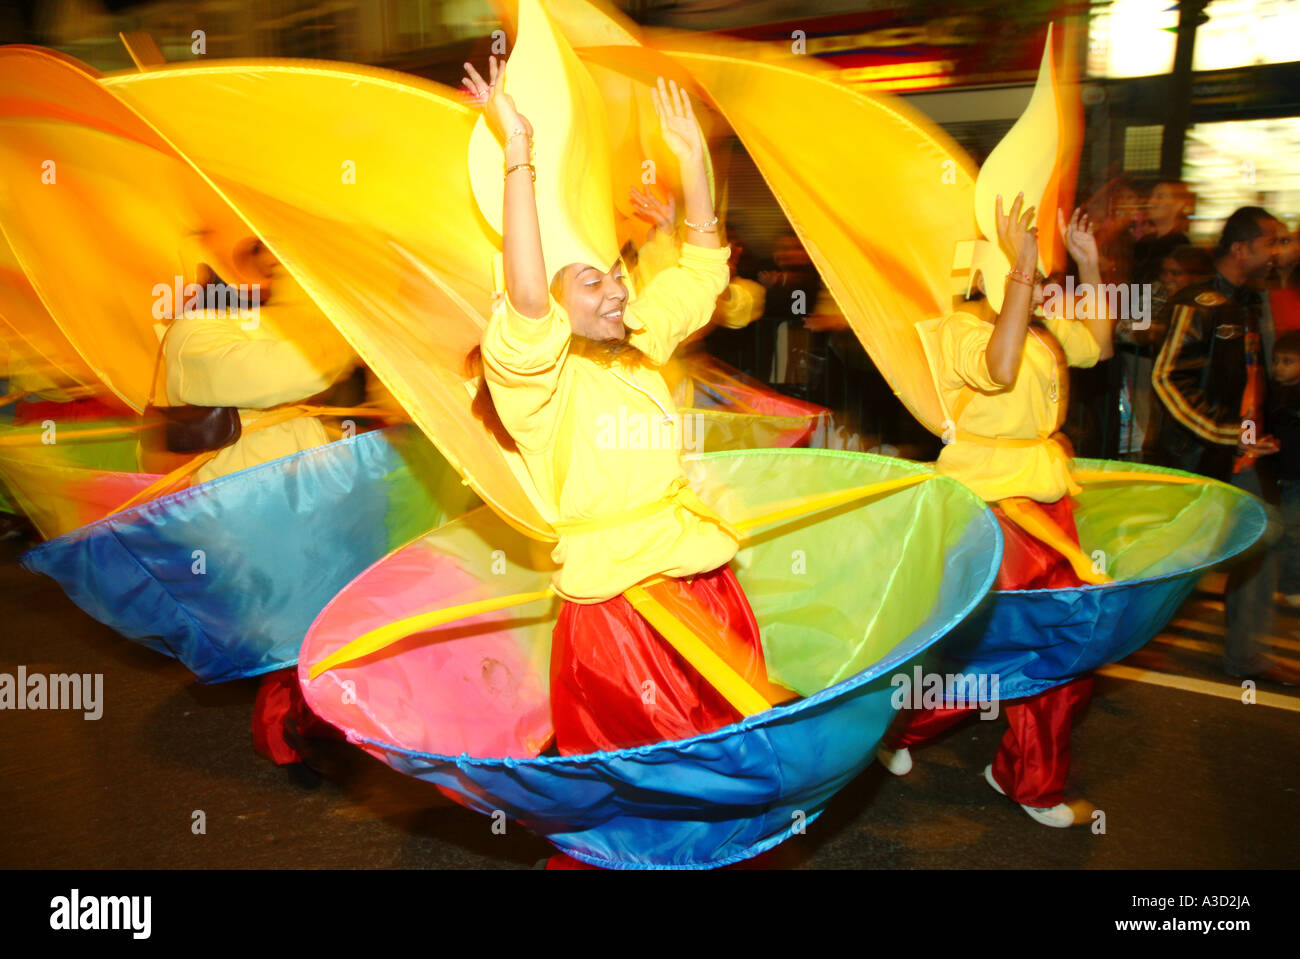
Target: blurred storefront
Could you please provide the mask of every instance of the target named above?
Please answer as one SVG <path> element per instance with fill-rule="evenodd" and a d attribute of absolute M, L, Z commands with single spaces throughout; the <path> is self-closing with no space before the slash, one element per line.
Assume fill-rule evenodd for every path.
<path fill-rule="evenodd" d="M 1300 209 L 1300 167 L 1296 162 L 1300 139 L 1300 5 L 1294 0 L 1211 0 L 1198 18 L 1191 61 L 1190 104 L 1180 172 L 1198 198 L 1191 231 L 1193 240 L 1208 241 L 1218 233 L 1226 216 L 1237 206 L 1262 205 L 1295 227 Z M 1164 0 L 1116 0 L 1093 11 L 1086 70 L 1096 103 L 1089 129 L 1093 172 L 1122 173 L 1134 178 L 1155 178 L 1168 166 L 1163 135 L 1176 85 L 1173 75 L 1176 33 L 1182 5 Z"/>

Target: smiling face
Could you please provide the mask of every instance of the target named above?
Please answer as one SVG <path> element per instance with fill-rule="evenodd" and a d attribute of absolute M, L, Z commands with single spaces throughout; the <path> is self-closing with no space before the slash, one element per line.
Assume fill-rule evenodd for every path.
<path fill-rule="evenodd" d="M 624 280 L 623 266 L 620 260 L 607 272 L 601 272 L 598 268 L 582 264 L 572 264 L 560 271 L 556 278 L 556 297 L 567 312 L 573 334 L 597 341 L 620 341 L 628 335 L 623 319 L 628 293 Z"/>

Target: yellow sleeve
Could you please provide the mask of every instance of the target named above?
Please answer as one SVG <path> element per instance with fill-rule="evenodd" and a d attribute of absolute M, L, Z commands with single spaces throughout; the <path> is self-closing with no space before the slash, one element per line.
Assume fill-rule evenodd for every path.
<path fill-rule="evenodd" d="M 938 336 L 940 376 L 946 386 L 956 388 L 965 385 L 984 392 L 1003 392 L 1006 388 L 992 379 L 988 372 L 986 358 L 987 347 L 994 329 L 993 325 L 961 312 L 950 315 L 941 325 Z"/>
<path fill-rule="evenodd" d="M 715 322 L 726 329 L 740 329 L 746 327 L 761 315 L 764 309 L 766 289 L 757 283 L 737 276 L 727 285 L 725 298 L 719 300 L 714 318 Z"/>
<path fill-rule="evenodd" d="M 1100 360 L 1100 347 L 1084 322 L 1063 317 L 1051 318 L 1044 318 L 1044 325 L 1061 344 L 1068 366 L 1086 368 L 1094 366 Z"/>
<path fill-rule="evenodd" d="M 625 312 L 625 324 L 632 332 L 628 340 L 658 367 L 666 363 L 678 345 L 692 333 L 706 325 L 712 317 L 718 297 L 726 287 L 729 279 L 729 248 L 711 249 L 684 243 L 677 265 L 659 273 Z"/>
<path fill-rule="evenodd" d="M 168 393 L 182 403 L 200 406 L 232 406 L 257 410 L 303 400 L 325 390 L 355 363 L 355 357 L 335 355 L 327 359 L 312 356 L 295 343 L 242 330 L 237 319 L 199 315 L 182 316 L 167 338 L 165 349 Z"/>
<path fill-rule="evenodd" d="M 571 339 L 571 327 L 564 309 L 552 298 L 548 315 L 538 319 L 524 317 L 505 296 L 503 307 L 494 312 L 484 333 L 481 347 L 485 375 L 497 413 L 519 447 L 531 450 L 542 449 L 549 445 L 558 411 L 560 377 Z"/>
<path fill-rule="evenodd" d="M 655 228 L 646 243 L 637 249 L 637 261 L 632 277 L 634 290 L 643 291 L 658 274 L 676 265 L 679 259 L 676 238 Z"/>

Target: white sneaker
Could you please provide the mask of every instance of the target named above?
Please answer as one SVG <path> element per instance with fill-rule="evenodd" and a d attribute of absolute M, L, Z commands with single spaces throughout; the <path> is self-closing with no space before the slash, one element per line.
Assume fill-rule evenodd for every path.
<path fill-rule="evenodd" d="M 1038 822 L 1053 828 L 1068 828 L 1076 824 L 1075 810 L 1065 802 L 1052 807 L 1034 807 L 1023 804 L 1019 804 L 1024 811 L 1032 818 Z M 984 768 L 984 778 L 995 791 L 1004 796 L 1005 792 L 993 776 L 991 763 Z"/>
<path fill-rule="evenodd" d="M 882 746 L 876 750 L 877 758 L 886 769 L 895 776 L 903 776 L 910 772 L 913 766 L 909 750 L 905 747 L 892 751 Z"/>

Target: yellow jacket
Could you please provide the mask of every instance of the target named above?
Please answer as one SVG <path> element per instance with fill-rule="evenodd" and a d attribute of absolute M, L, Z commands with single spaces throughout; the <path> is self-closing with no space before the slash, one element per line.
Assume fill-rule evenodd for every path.
<path fill-rule="evenodd" d="M 215 458 L 195 472 L 195 482 L 202 482 L 329 442 L 324 425 L 315 417 L 301 417 L 251 432 L 247 430 L 268 408 L 300 402 L 326 389 L 357 360 L 333 328 L 314 310 L 303 311 L 290 304 L 279 306 L 269 303 L 259 309 L 255 322 L 214 310 L 190 312 L 177 319 L 164 344 L 165 391 L 169 405 L 237 406 L 244 432 L 236 443 L 219 451 Z"/>
<path fill-rule="evenodd" d="M 507 298 L 493 315 L 481 341 L 485 375 L 499 416 L 518 446 L 539 499 L 560 535 L 551 557 L 561 566 L 553 584 L 562 597 L 580 603 L 602 602 L 654 574 L 684 577 L 716 568 L 733 558 L 739 541 L 691 493 L 679 460 L 683 425 L 659 370 L 682 340 L 707 323 L 728 280 L 727 249 L 712 250 L 685 243 L 677 266 L 659 273 L 623 314 L 632 348 L 612 362 L 573 337 L 564 309 L 552 299 L 548 315 L 538 320 L 521 316 Z"/>
<path fill-rule="evenodd" d="M 956 478 L 988 502 L 1011 497 L 1025 497 L 1047 503 L 1081 491 L 1069 476 L 1069 461 L 1059 444 L 1050 439 L 1064 420 L 1068 380 L 1065 366 L 1090 367 L 1101 356 L 1098 344 L 1082 322 L 1063 318 L 1045 320 L 1046 331 L 1033 327 L 1027 336 L 1016 380 L 1011 387 L 1000 387 L 988 374 L 985 354 L 994 328 L 993 324 L 961 311 L 946 318 L 938 329 L 938 383 L 945 408 L 955 420 L 945 433 L 946 444 L 937 462 L 937 472 Z M 1053 381 L 1056 385 L 1056 401 L 1051 398 Z"/>

